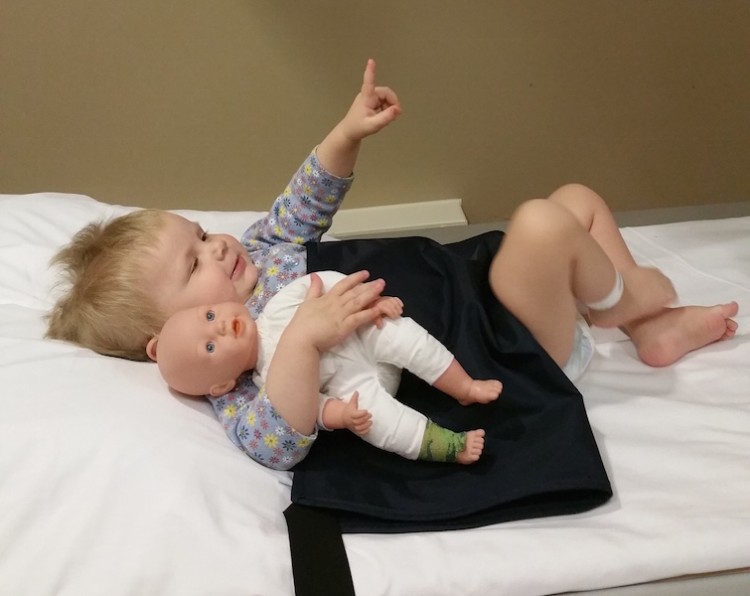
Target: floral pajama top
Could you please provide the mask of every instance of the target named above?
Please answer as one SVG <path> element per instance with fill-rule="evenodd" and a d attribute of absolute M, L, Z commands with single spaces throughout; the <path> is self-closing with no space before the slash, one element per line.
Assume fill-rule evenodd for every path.
<path fill-rule="evenodd" d="M 274 202 L 267 216 L 251 225 L 240 238 L 260 273 L 254 293 L 246 303 L 252 317 L 257 318 L 270 298 L 288 283 L 307 273 L 307 263 L 305 243 L 319 240 L 330 227 L 334 216 L 351 186 L 353 178 L 339 178 L 327 172 L 319 163 L 314 150 L 297 171 L 284 191 Z M 255 387 L 250 372 L 244 374 L 232 391 L 218 398 L 207 396 L 230 439 L 254 460 L 272 469 L 287 470 L 305 457 L 317 436 L 317 430 L 311 435 L 301 434 L 286 423 L 273 407 L 263 387 Z"/>

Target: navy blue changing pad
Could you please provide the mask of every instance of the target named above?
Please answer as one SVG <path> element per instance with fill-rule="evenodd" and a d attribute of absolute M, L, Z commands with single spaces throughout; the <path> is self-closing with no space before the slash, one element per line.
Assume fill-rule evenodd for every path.
<path fill-rule="evenodd" d="M 464 407 L 405 371 L 397 398 L 454 431 L 483 427 L 487 433 L 485 450 L 479 462 L 469 466 L 407 460 L 377 449 L 347 431 L 321 432 L 309 456 L 294 469 L 292 503 L 334 512 L 343 532 L 404 532 L 468 528 L 517 519 L 574 513 L 588 510 L 607 501 L 613 493 L 586 415 L 581 395 L 520 322 L 495 299 L 486 280 L 489 263 L 502 241 L 502 232 L 493 232 L 444 246 L 425 238 L 339 241 L 308 245 L 308 271 L 332 269 L 346 273 L 367 268 L 374 277 L 383 277 L 388 285 L 385 294 L 399 296 L 405 302 L 405 315 L 415 319 L 452 350 L 467 371 L 476 378 L 499 378 L 504 384 L 503 394 L 493 404 Z"/>

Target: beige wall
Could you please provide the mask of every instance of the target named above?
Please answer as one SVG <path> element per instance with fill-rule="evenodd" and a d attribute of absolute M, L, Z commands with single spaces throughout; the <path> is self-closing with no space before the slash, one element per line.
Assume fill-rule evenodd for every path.
<path fill-rule="evenodd" d="M 85 193 L 104 201 L 175 208 L 265 209 L 309 150 L 345 112 L 357 90 L 366 58 L 377 58 L 379 81 L 397 90 L 405 108 L 401 120 L 365 144 L 359 160 L 356 183 L 347 200 L 348 208 L 461 196 L 471 223 L 505 218 L 523 198 L 544 195 L 566 181 L 581 181 L 599 190 L 616 210 L 750 200 L 750 2 L 743 0 L 385 0 L 378 1 L 98 0 L 1 0 L 0 5 L 0 192 L 60 191 Z"/>

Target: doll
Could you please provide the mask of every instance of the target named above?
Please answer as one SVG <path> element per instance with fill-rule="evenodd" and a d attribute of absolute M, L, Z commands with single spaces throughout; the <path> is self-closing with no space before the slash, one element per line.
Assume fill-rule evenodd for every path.
<path fill-rule="evenodd" d="M 377 323 L 358 329 L 341 343 L 320 355 L 318 394 L 315 404 L 301 403 L 294 406 L 318 408 L 318 427 L 325 429 L 349 429 L 377 447 L 409 458 L 470 464 L 478 460 L 484 449 L 484 429 L 455 432 L 439 426 L 417 411 L 402 404 L 393 397 L 399 385 L 401 370 L 405 368 L 463 404 L 487 403 L 499 397 L 502 386 L 498 380 L 473 380 L 446 348 L 410 318 L 402 317 L 403 303 L 396 297 L 382 297 L 376 303 L 382 317 Z M 331 270 L 298 278 L 271 299 L 263 313 L 254 321 L 243 304 L 231 302 L 189 308 L 176 313 L 165 323 L 160 334 L 149 342 L 147 352 L 158 364 L 162 376 L 173 389 L 185 394 L 219 396 L 232 390 L 242 372 L 252 371 L 255 384 L 261 388 L 266 379 L 279 338 L 307 294 L 313 276 L 320 276 L 326 291 L 345 276 Z"/>

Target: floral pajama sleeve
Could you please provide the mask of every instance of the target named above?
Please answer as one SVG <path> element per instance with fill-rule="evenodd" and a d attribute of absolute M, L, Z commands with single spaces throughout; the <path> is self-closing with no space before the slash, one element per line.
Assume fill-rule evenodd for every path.
<path fill-rule="evenodd" d="M 270 298 L 290 282 L 307 273 L 306 243 L 319 241 L 330 228 L 333 218 L 351 185 L 353 177 L 339 178 L 327 172 L 318 161 L 314 150 L 297 171 L 283 192 L 274 202 L 266 217 L 252 224 L 243 235 L 241 240 L 259 273 L 255 291 L 246 304 L 253 318 L 257 318 Z M 251 373 L 245 373 L 234 390 L 219 398 L 207 396 L 226 432 L 233 443 L 253 459 L 270 468 L 284 470 L 288 469 L 305 457 L 318 434 L 303 435 L 288 425 L 273 407 L 264 388 L 258 388 L 252 382 Z"/>

